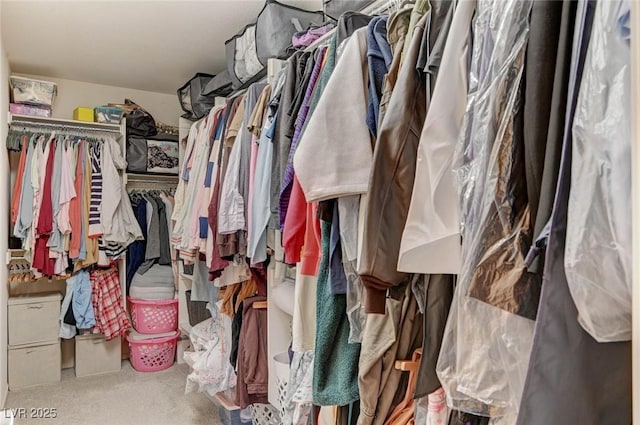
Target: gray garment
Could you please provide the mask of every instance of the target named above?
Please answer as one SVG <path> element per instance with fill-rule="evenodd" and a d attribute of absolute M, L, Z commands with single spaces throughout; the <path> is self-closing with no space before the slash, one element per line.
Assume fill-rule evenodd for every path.
<path fill-rule="evenodd" d="M 443 338 L 445 327 L 454 293 L 455 283 L 455 275 L 416 275 L 412 282 L 412 288 L 414 295 L 416 291 L 416 285 L 424 289 L 424 298 L 416 297 L 419 303 L 422 302 L 423 320 L 423 333 L 422 358 L 418 372 L 416 388 L 414 398 L 426 397 L 442 386 L 436 374 L 436 366 Z"/>
<path fill-rule="evenodd" d="M 31 227 L 33 219 L 33 209 L 34 193 L 31 176 L 31 169 L 35 151 L 37 147 L 34 135 L 29 142 L 26 161 L 25 164 L 25 171 L 22 186 L 19 215 L 14 226 L 14 236 L 24 240 L 27 236 L 28 230 Z"/>
<path fill-rule="evenodd" d="M 171 265 L 171 255 L 169 227 L 167 223 L 167 211 L 165 203 L 157 194 L 153 199 L 158 208 L 158 214 L 159 218 L 158 222 L 159 238 L 159 248 L 160 254 L 158 263 L 161 265 Z"/>
<path fill-rule="evenodd" d="M 152 210 L 150 223 L 149 221 L 148 225 L 147 240 L 145 256 L 145 260 L 150 260 L 160 258 L 160 244 L 159 215 L 159 209 L 158 205 L 152 197 L 145 194 L 143 196 L 147 203 L 147 208 Z"/>
<path fill-rule="evenodd" d="M 571 82 L 569 89 L 569 104 L 558 186 L 553 209 L 551 229 L 545 262 L 544 281 L 528 372 L 522 398 L 517 425 L 563 425 L 570 424 L 593 425 L 612 425 L 631 424 L 631 346 L 630 342 L 610 343 L 597 343 L 580 325 L 577 320 L 578 313 L 569 291 L 564 266 L 564 256 L 566 233 L 568 200 L 570 188 L 572 143 L 571 130 L 582 66 L 593 15 L 594 4 L 581 1 L 578 7 Z"/>
<path fill-rule="evenodd" d="M 68 279 L 66 282 L 66 290 L 64 298 L 61 305 L 60 322 L 60 328 L 59 335 L 61 338 L 68 339 L 75 337 L 77 333 L 76 326 L 68 324 L 64 322 L 64 318 L 70 306 L 72 301 L 72 297 L 74 289 L 74 279 Z"/>
<path fill-rule="evenodd" d="M 160 257 L 160 247 L 161 243 L 160 234 L 160 222 L 159 205 L 153 198 L 153 197 L 146 194 L 141 195 L 147 204 L 147 216 L 149 216 L 149 210 L 151 210 L 151 218 L 148 223 L 146 243 L 145 260 L 140 266 L 137 271 L 137 273 L 142 275 L 148 271 L 157 261 Z"/>
<path fill-rule="evenodd" d="M 454 15 L 456 0 L 431 0 L 429 13 L 431 22 L 429 29 L 423 36 L 421 47 L 417 62 L 417 69 L 428 74 L 427 83 L 427 93 L 429 96 L 432 94 L 447 38 Z"/>
<path fill-rule="evenodd" d="M 547 137 L 539 199 L 534 226 L 534 235 L 537 241 L 532 249 L 541 252 L 538 247 L 546 246 L 546 238 L 537 242 L 550 218 L 557 184 L 564 130 L 568 89 L 570 76 L 571 48 L 577 2 L 563 2 L 560 29 L 557 35 L 557 58 L 555 62 L 555 73 L 553 79 L 553 92 L 551 100 Z M 529 270 L 533 272 L 541 271 L 544 255 L 537 257 L 537 252 L 530 252 L 531 256 Z"/>
<path fill-rule="evenodd" d="M 145 260 L 139 267 L 136 273 L 142 275 L 146 273 L 156 262 L 157 259 L 148 259 L 150 260 Z"/>
<path fill-rule="evenodd" d="M 269 200 L 269 209 L 270 215 L 268 225 L 268 229 L 279 229 L 279 196 L 280 183 L 273 180 L 279 178 L 280 172 L 276 164 L 279 164 L 278 153 L 278 139 L 276 130 L 273 137 L 271 141 L 273 148 L 271 163 L 267 164 L 270 171 Z M 269 111 L 269 115 L 277 118 L 280 108 L 283 93 L 287 84 L 287 68 L 283 68 L 279 72 L 276 85 L 272 89 L 271 98 L 268 105 Z M 276 129 L 278 123 L 276 121 Z"/>
<path fill-rule="evenodd" d="M 358 226 L 360 203 L 361 199 L 360 195 L 352 195 L 338 198 L 337 202 L 339 211 L 340 233 L 341 244 L 343 251 L 343 261 L 354 261 L 357 259 L 358 241 Z"/>
<path fill-rule="evenodd" d="M 555 1 L 534 1 L 531 13 L 531 21 L 525 70 L 524 133 L 524 147 L 527 193 L 530 207 L 531 221 L 535 229 L 540 227 L 536 220 L 540 197 L 551 111 L 556 63 L 561 22 L 563 3 Z M 547 220 L 549 216 L 541 218 L 543 222 Z M 552 194 L 554 188 L 548 188 Z"/>
<path fill-rule="evenodd" d="M 208 281 L 209 273 L 208 267 L 204 261 L 197 260 L 193 269 L 191 295 L 191 301 L 198 301 L 209 302 L 213 307 L 218 299 L 218 289 L 212 282 Z"/>
<path fill-rule="evenodd" d="M 347 11 L 341 15 L 338 21 L 336 29 L 337 39 L 337 46 L 339 46 L 353 34 L 358 29 L 367 26 L 373 17 L 365 14 L 354 11 Z"/>
<path fill-rule="evenodd" d="M 280 229 L 279 220 L 279 202 L 280 186 L 285 168 L 292 139 L 287 133 L 287 127 L 289 120 L 288 112 L 294 99 L 297 79 L 297 63 L 302 54 L 297 52 L 289 60 L 286 69 L 286 75 L 284 85 L 279 100 L 279 106 L 275 132 L 272 142 L 274 146 L 274 150 L 272 160 L 270 190 L 270 203 L 271 217 L 269 225 L 272 229 Z"/>

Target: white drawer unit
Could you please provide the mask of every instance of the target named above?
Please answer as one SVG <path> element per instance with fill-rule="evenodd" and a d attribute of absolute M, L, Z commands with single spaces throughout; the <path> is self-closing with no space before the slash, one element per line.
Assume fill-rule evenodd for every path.
<path fill-rule="evenodd" d="M 8 341 L 10 346 L 18 346 L 28 344 L 36 344 L 53 340 L 57 340 L 59 333 L 59 322 L 61 293 L 50 293 L 45 294 L 15 297 L 9 298 L 8 303 Z"/>
<path fill-rule="evenodd" d="M 9 389 L 14 390 L 39 385 L 56 383 L 61 380 L 61 349 L 59 340 L 47 344 L 26 346 L 10 347 L 8 351 L 8 373 Z"/>
<path fill-rule="evenodd" d="M 107 342 L 102 334 L 88 334 L 75 337 L 75 373 L 76 377 L 96 375 L 106 373 L 117 372 L 121 370 L 121 340 L 120 336 Z"/>

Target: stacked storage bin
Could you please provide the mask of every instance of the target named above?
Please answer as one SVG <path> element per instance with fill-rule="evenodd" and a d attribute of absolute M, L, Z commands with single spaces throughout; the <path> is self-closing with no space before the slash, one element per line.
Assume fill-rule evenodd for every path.
<path fill-rule="evenodd" d="M 57 91 L 57 85 L 52 82 L 36 80 L 28 78 L 16 76 L 10 76 L 11 98 L 10 113 L 20 115 L 26 115 L 44 117 L 51 117 L 52 113 L 52 107 Z"/>
<path fill-rule="evenodd" d="M 173 365 L 175 360 L 177 342 L 180 336 L 178 328 L 178 301 L 174 295 L 173 281 L 169 287 L 158 280 L 156 285 L 134 280 L 130 289 L 129 308 L 134 329 L 127 337 L 130 351 L 130 361 L 134 369 L 141 372 L 152 372 L 166 369 Z"/>

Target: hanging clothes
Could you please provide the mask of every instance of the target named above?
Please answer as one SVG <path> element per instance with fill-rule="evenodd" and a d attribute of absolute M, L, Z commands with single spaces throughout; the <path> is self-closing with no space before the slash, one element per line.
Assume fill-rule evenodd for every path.
<path fill-rule="evenodd" d="M 565 265 L 568 207 L 572 178 L 574 116 L 577 112 L 578 99 L 582 89 L 584 69 L 592 31 L 603 31 L 602 19 L 610 15 L 603 12 L 621 10 L 622 2 L 594 2 L 583 1 L 576 3 L 568 2 L 563 5 L 562 32 L 569 37 L 562 45 L 562 49 L 570 49 L 569 44 L 573 37 L 571 61 L 568 71 L 569 79 L 561 163 L 544 266 L 545 281 L 543 287 L 530 360 L 517 421 L 517 425 L 557 425 L 571 423 L 582 423 L 590 425 L 607 425 L 632 423 L 631 343 L 627 342 L 599 343 L 585 331 L 578 320 L 579 314 L 569 288 Z M 597 14 L 598 24 L 595 23 L 597 8 L 602 8 Z M 560 58 L 567 59 L 566 53 Z"/>
<path fill-rule="evenodd" d="M 528 364 L 540 288 L 539 276 L 527 272 L 524 259 L 532 240 L 531 227 L 523 163 L 521 93 L 531 2 L 525 1 L 494 2 L 481 0 L 477 2 L 472 34 L 474 46 L 469 67 L 469 92 L 466 111 L 454 161 L 459 183 L 462 229 L 462 265 L 438 361 L 437 372 L 452 407 L 479 415 L 512 416 L 519 408 L 524 372 Z"/>
<path fill-rule="evenodd" d="M 104 335 L 105 339 L 108 341 L 126 334 L 131 327 L 131 324 L 123 308 L 121 290 L 118 270 L 115 266 L 105 270 L 93 270 L 90 274 L 90 279 L 92 287 L 92 295 L 91 299 L 96 321 L 96 330 Z"/>
<path fill-rule="evenodd" d="M 314 404 L 322 406 L 346 405 L 360 398 L 357 382 L 358 368 L 358 360 L 360 356 L 360 344 L 348 344 L 349 325 L 346 315 L 346 295 L 332 295 L 328 283 L 328 258 L 330 231 L 330 223 L 322 222 L 322 259 L 318 276 L 316 303 L 316 334 L 313 373 L 313 396 Z"/>
<path fill-rule="evenodd" d="M 460 270 L 461 255 L 459 209 L 456 178 L 452 168 L 455 148 L 462 125 L 467 99 L 467 58 L 469 47 L 469 30 L 475 7 L 475 1 L 469 1 L 458 4 L 442 56 L 442 68 L 455 71 L 435 85 L 430 107 L 421 133 L 416 162 L 416 170 L 411 201 L 399 251 L 398 270 L 416 273 L 446 273 L 457 274 Z"/>
<path fill-rule="evenodd" d="M 273 176 L 271 168 L 273 161 L 274 145 L 273 141 L 277 118 L 277 112 L 273 113 L 265 104 L 262 118 L 260 122 L 259 139 L 256 133 L 256 144 L 257 150 L 254 177 L 252 184 L 253 189 L 249 209 L 250 213 L 249 224 L 249 233 L 247 253 L 253 265 L 263 262 L 267 259 L 267 229 L 271 216 L 270 204 L 271 206 L 270 192 L 271 180 Z M 265 88 L 261 96 L 267 100 L 272 100 L 282 88 L 285 79 L 281 77 L 276 85 L 276 89 L 272 93 L 270 85 Z M 257 131 L 258 119 L 251 120 Z"/>
<path fill-rule="evenodd" d="M 599 343 L 631 340 L 632 326 L 632 272 L 631 139 L 631 66 L 629 18 L 630 12 L 630 1 L 617 1 L 597 5 L 589 47 L 585 60 L 581 86 L 577 101 L 573 127 L 572 175 L 568 209 L 565 266 L 569 288 L 579 313 L 578 321 Z"/>
<path fill-rule="evenodd" d="M 257 301 L 265 301 L 265 297 L 252 297 L 244 300 L 242 325 L 238 347 L 238 359 L 237 374 L 239 378 L 236 390 L 236 402 L 242 409 L 250 404 L 259 403 L 268 404 L 268 364 L 267 341 L 267 311 L 263 309 L 257 309 L 252 306 Z"/>
<path fill-rule="evenodd" d="M 24 136 L 19 167 L 20 175 L 14 183 L 12 204 L 14 221 L 14 236 L 22 239 L 27 258 L 31 259 L 33 269 L 42 275 L 51 276 L 66 275 L 70 260 L 75 270 L 97 264 L 107 267 L 122 256 L 127 246 L 143 237 L 127 198 L 122 189 L 123 182 L 117 170 L 123 168 L 126 164 L 120 153 L 118 143 L 112 137 L 86 138 L 71 135 L 32 133 L 31 137 Z M 101 201 L 106 195 L 110 200 L 109 204 Z"/>
<path fill-rule="evenodd" d="M 174 279 L 174 269 L 177 269 L 177 265 L 172 255 L 169 236 L 173 231 L 173 225 L 170 217 L 173 198 L 170 194 L 160 190 L 134 190 L 129 193 L 130 201 L 133 207 L 138 224 L 143 231 L 145 239 L 131 244 L 127 251 L 127 294 L 135 298 L 148 300 L 163 299 L 170 299 L 174 297 L 175 284 Z M 151 244 L 156 255 L 150 254 Z"/>
<path fill-rule="evenodd" d="M 335 68 L 301 138 L 299 147 L 294 154 L 294 168 L 308 203 L 367 192 L 371 158 L 371 143 L 369 131 L 362 117 L 366 116 L 368 87 L 367 86 L 366 28 L 356 31 L 348 41 L 342 56 Z"/>

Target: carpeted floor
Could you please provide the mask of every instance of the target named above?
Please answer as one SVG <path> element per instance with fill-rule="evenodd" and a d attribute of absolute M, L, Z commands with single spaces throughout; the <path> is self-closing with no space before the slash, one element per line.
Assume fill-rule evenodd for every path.
<path fill-rule="evenodd" d="M 27 416 L 30 408 L 45 408 L 56 409 L 56 419 L 15 419 L 15 425 L 155 425 L 216 425 L 221 424 L 216 408 L 212 401 L 200 393 L 184 394 L 186 379 L 189 370 L 186 364 L 175 365 L 168 370 L 152 373 L 142 373 L 134 371 L 128 361 L 123 361 L 121 372 L 90 377 L 76 378 L 73 369 L 63 370 L 61 383 L 8 392 L 5 409 L 26 408 Z"/>

